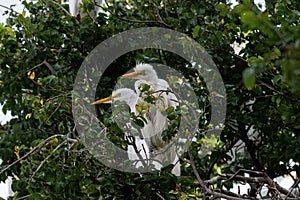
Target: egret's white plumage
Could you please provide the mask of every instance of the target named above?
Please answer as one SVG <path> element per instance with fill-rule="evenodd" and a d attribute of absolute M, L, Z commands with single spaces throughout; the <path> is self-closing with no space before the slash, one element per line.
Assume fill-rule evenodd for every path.
<path fill-rule="evenodd" d="M 111 96 L 106 98 L 101 99 L 92 103 L 94 105 L 104 103 L 111 103 L 115 101 L 124 101 L 129 107 L 131 112 L 134 112 L 136 115 L 136 109 L 135 107 L 137 103 L 138 99 L 138 95 L 132 90 L 128 88 L 121 88 L 113 91 Z M 138 152 L 136 152 L 133 145 L 128 145 L 128 149 L 127 151 L 129 160 L 136 161 L 135 167 L 139 167 L 144 165 L 143 164 L 149 159 L 149 149 L 145 141 L 138 136 L 131 136 L 127 133 L 125 133 L 125 137 L 133 137 Z M 134 128 L 130 126 L 130 124 L 129 123 L 129 128 L 131 129 Z M 142 160 L 144 161 L 140 161 L 140 158 L 144 159 Z M 136 154 L 139 153 L 140 157 Z"/>
<path fill-rule="evenodd" d="M 156 169 L 161 169 L 164 162 L 170 162 L 175 165 L 171 172 L 176 176 L 180 176 L 180 165 L 176 150 L 176 145 L 162 139 L 161 133 L 168 128 L 168 120 L 166 115 L 162 114 L 162 111 L 170 107 L 176 108 L 178 104 L 176 96 L 171 92 L 168 82 L 162 79 L 159 79 L 156 72 L 150 64 L 138 64 L 132 73 L 125 74 L 121 77 L 126 78 L 138 79 L 135 83 L 136 94 L 133 90 L 126 88 L 118 89 L 113 92 L 112 96 L 95 102 L 92 104 L 97 104 L 106 102 L 110 102 L 112 97 L 115 101 L 125 101 L 129 106 L 132 112 L 133 112 L 137 115 L 142 114 L 137 112 L 136 107 L 140 104 L 146 103 L 147 110 L 143 115 L 147 122 L 142 129 L 142 133 L 145 139 L 146 140 L 141 140 L 140 138 L 135 136 L 137 145 L 139 148 L 144 146 L 148 149 L 144 153 L 143 158 L 152 160 L 150 164 L 154 165 Z M 153 95 L 153 99 L 156 99 L 155 103 L 149 103 L 145 101 L 146 96 L 141 92 L 140 88 L 144 83 L 150 86 L 151 95 Z M 138 160 L 134 148 L 129 146 L 128 151 L 128 155 L 131 160 Z M 142 142 L 147 142 L 143 144 Z"/>
<path fill-rule="evenodd" d="M 152 65 L 148 64 L 139 64 L 134 68 L 134 72 L 122 75 L 122 79 L 123 78 L 139 79 L 135 83 L 135 89 L 139 96 L 138 102 L 143 100 L 143 96 L 140 95 L 139 87 L 143 84 L 148 84 L 153 95 L 158 100 L 153 104 L 149 104 L 148 110 L 145 116 L 147 120 L 147 124 L 145 126 L 142 131 L 148 145 L 151 149 L 155 148 L 155 153 L 151 159 L 157 160 L 162 163 L 166 160 L 170 159 L 175 166 L 172 171 L 173 174 L 180 176 L 180 166 L 179 159 L 176 152 L 176 145 L 169 144 L 169 143 L 163 140 L 161 135 L 162 131 L 168 128 L 168 120 L 166 116 L 162 114 L 161 110 L 165 110 L 169 107 L 174 107 L 175 109 L 178 104 L 176 96 L 170 91 L 170 87 L 167 81 L 158 78 L 158 76 Z M 162 166 L 155 168 L 160 169 Z"/>

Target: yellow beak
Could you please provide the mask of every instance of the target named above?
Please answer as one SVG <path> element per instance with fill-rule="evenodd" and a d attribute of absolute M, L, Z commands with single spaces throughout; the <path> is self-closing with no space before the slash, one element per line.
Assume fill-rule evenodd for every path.
<path fill-rule="evenodd" d="M 143 74 L 143 72 L 141 71 L 133 71 L 135 72 L 128 73 L 121 76 L 121 78 L 131 78 L 136 76 L 139 75 Z"/>
<path fill-rule="evenodd" d="M 107 102 L 111 100 L 111 97 L 107 97 L 96 101 L 90 104 L 92 105 L 101 104 Z"/>

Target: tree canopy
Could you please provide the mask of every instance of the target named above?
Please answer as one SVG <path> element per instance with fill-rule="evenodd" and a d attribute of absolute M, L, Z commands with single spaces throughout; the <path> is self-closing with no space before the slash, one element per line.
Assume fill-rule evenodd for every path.
<path fill-rule="evenodd" d="M 212 199 L 216 198 L 235 199 L 255 199 L 264 185 L 268 191 L 261 198 L 288 199 L 299 199 L 299 193 L 300 167 L 300 64 L 300 4 L 298 0 L 279 1 L 265 0 L 266 7 L 263 11 L 260 6 L 249 0 L 244 0 L 234 7 L 225 0 L 178 1 L 174 0 L 154 0 L 150 1 L 136 0 L 108 0 L 99 6 L 87 0 L 83 6 L 88 10 L 100 6 L 101 11 L 96 18 L 70 16 L 68 12 L 68 4 L 57 0 L 40 0 L 32 2 L 24 0 L 22 3 L 26 9 L 23 13 L 16 13 L 12 7 L 5 12 L 9 16 L 5 24 L 0 24 L 0 102 L 3 106 L 3 112 L 11 111 L 15 118 L 0 128 L 0 157 L 3 162 L 0 167 L 0 181 L 4 181 L 8 176 L 14 176 L 12 188 L 15 193 L 13 199 Z M 210 117 L 209 98 L 205 84 L 201 80 L 201 75 L 192 70 L 187 61 L 169 52 L 152 49 L 139 50 L 128 53 L 115 60 L 106 72 L 101 84 L 97 89 L 97 98 L 110 96 L 118 77 L 134 66 L 139 62 L 164 64 L 182 72 L 188 80 L 193 81 L 193 88 L 198 97 L 199 105 L 208 107 L 201 116 L 196 137 L 186 153 L 180 159 L 182 176 L 176 177 L 171 173 L 172 165 L 159 171 L 142 174 L 121 172 L 108 167 L 95 158 L 84 146 L 77 133 L 72 114 L 72 91 L 77 72 L 84 60 L 98 44 L 118 33 L 142 27 L 163 27 L 183 33 L 192 38 L 205 48 L 217 66 L 226 87 L 227 105 L 226 119 L 220 137 L 208 140 L 201 134 L 210 128 L 208 122 Z M 114 122 L 106 119 L 112 113 L 109 106 L 97 107 L 100 121 L 107 127 L 110 140 L 126 149 L 126 141 L 121 139 L 123 134 Z M 272 181 L 275 177 L 296 173 L 294 186 L 289 190 Z M 244 195 L 228 191 L 235 183 L 247 183 L 251 186 L 249 192 Z M 214 147 L 204 156 L 200 156 L 201 147 L 208 144 Z M 233 44 L 246 45 L 238 55 L 234 51 Z M 127 38 L 133 42 L 135 38 Z"/>

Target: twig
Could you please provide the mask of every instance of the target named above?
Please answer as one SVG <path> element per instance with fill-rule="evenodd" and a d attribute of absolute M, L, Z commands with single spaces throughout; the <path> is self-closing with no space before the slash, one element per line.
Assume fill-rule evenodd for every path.
<path fill-rule="evenodd" d="M 57 146 L 45 159 L 41 162 L 31 177 L 31 181 L 32 179 L 43 165 L 44 165 L 45 162 L 48 161 L 51 156 L 62 146 L 69 141 L 67 140 L 66 138 L 63 142 L 58 145 Z"/>
<path fill-rule="evenodd" d="M 163 21 L 159 20 L 156 21 L 152 20 L 139 20 L 131 19 L 123 18 L 112 12 L 108 9 L 106 10 L 112 15 L 116 17 L 121 20 L 128 22 L 138 23 L 153 24 L 159 24 L 163 25 L 168 28 L 172 28 L 173 27 L 167 24 Z M 107 7 L 109 7 L 108 3 L 105 1 Z M 101 7 L 102 9 L 102 6 L 98 6 Z"/>
<path fill-rule="evenodd" d="M 217 191 L 221 193 L 221 192 L 227 195 L 235 197 L 242 199 L 245 199 L 245 195 L 236 194 L 236 193 L 229 191 L 223 190 L 219 191 L 221 190 L 215 190 Z M 251 199 L 255 200 L 257 198 L 253 197 L 251 198 L 250 196 L 249 199 Z"/>
<path fill-rule="evenodd" d="M 287 198 L 292 192 L 293 194 L 293 189 L 297 188 L 296 187 L 300 182 L 300 178 L 297 178 L 295 182 L 294 180 L 294 184 L 290 187 L 289 192 L 287 195 Z"/>
<path fill-rule="evenodd" d="M 0 3 L 0 7 L 2 7 L 8 10 L 12 10 L 13 12 L 13 9 L 8 7 L 1 4 Z"/>
<path fill-rule="evenodd" d="M 199 184 L 204 191 L 203 190 L 204 195 L 206 193 L 211 195 L 215 197 L 228 199 L 229 200 L 241 200 L 241 198 L 231 196 L 217 192 L 208 188 L 205 183 L 201 178 L 196 168 L 195 164 L 193 160 L 193 157 L 190 151 L 188 149 L 188 152 L 190 159 L 189 161 L 186 160 L 192 167 L 194 173 L 196 177 Z M 242 198 L 245 199 L 252 199 L 250 198 Z"/>
<path fill-rule="evenodd" d="M 246 177 L 241 175 L 231 174 L 221 174 L 219 175 L 214 177 L 214 178 L 207 180 L 203 181 L 207 184 L 211 185 L 216 183 L 221 180 L 225 180 L 226 182 L 233 179 L 235 180 L 247 182 L 257 183 L 261 183 L 266 182 L 266 179 L 263 177 Z"/>
<path fill-rule="evenodd" d="M 159 10 L 157 10 L 157 15 L 159 19 L 160 24 L 161 23 L 165 26 L 169 28 L 173 27 L 172 26 L 165 23 L 162 18 L 159 12 Z"/>
<path fill-rule="evenodd" d="M 49 143 L 53 138 L 61 137 L 65 137 L 66 136 L 61 134 L 58 134 L 51 136 L 46 139 L 42 142 L 40 143 L 30 151 L 23 156 L 19 159 L 18 159 L 6 167 L 2 170 L 1 169 L 0 174 L 4 173 L 7 170 L 16 164 L 33 154 L 44 145 Z"/>
<path fill-rule="evenodd" d="M 50 1 L 52 3 L 56 5 L 67 14 L 70 16 L 73 16 L 69 13 L 71 12 L 68 12 L 65 8 L 61 6 L 62 5 L 52 0 L 47 0 Z"/>
<path fill-rule="evenodd" d="M 273 181 L 267 174 L 263 172 L 250 170 L 244 169 L 240 169 L 234 174 L 221 174 L 211 179 L 207 180 L 204 181 L 205 184 L 213 185 L 214 184 L 221 180 L 225 180 L 226 182 L 232 180 L 242 181 L 246 183 L 265 183 L 269 185 L 270 190 L 274 196 L 278 196 L 281 194 L 280 193 L 285 195 L 287 200 L 288 199 L 299 199 L 292 193 L 278 184 Z M 260 177 L 246 177 L 237 174 L 241 172 L 245 172 L 250 174 L 254 174 L 258 176 Z M 198 183 L 195 184 L 200 186 L 202 186 Z"/>
<path fill-rule="evenodd" d="M 142 21 L 144 20 L 140 20 L 130 19 L 124 18 L 117 16 L 116 16 L 117 18 L 127 22 L 140 23 L 150 24 L 148 23 L 153 24 L 160 24 L 166 26 L 168 28 L 172 28 L 172 26 L 166 24 L 162 21 L 146 20 Z"/>
<path fill-rule="evenodd" d="M 157 192 L 155 193 L 163 200 L 165 200 L 165 198 Z"/>
<path fill-rule="evenodd" d="M 55 114 L 61 105 L 62 104 L 62 100 L 59 104 L 51 114 L 47 119 L 46 122 Z"/>
<path fill-rule="evenodd" d="M 44 61 L 37 65 L 26 71 L 27 72 L 31 71 L 43 65 L 46 65 L 49 70 L 50 70 L 53 75 L 55 72 L 54 68 L 45 60 Z"/>
<path fill-rule="evenodd" d="M 137 156 L 138 156 L 139 160 L 136 160 L 136 166 L 140 160 L 141 161 L 143 165 L 143 166 L 147 166 L 147 165 L 144 159 L 140 153 L 141 150 L 138 150 L 138 149 L 135 142 L 135 137 L 133 136 L 125 136 L 129 139 L 127 140 L 131 140 L 130 143 L 130 145 L 132 145 Z M 145 150 L 145 155 L 147 155 L 146 152 Z M 144 148 L 142 145 L 143 149 L 144 149 Z"/>
<path fill-rule="evenodd" d="M 277 90 L 273 87 L 270 85 L 262 81 L 258 80 L 258 83 L 277 93 L 288 99 L 290 99 L 290 100 L 299 102 L 299 99 L 290 97 L 285 94 L 282 92 Z"/>
<path fill-rule="evenodd" d="M 22 200 L 30 197 L 30 195 L 28 195 L 15 199 L 18 200 Z"/>
<path fill-rule="evenodd" d="M 252 174 L 259 175 L 260 176 L 264 176 L 264 173 L 263 172 L 250 170 L 244 169 L 239 169 L 236 173 L 231 176 L 227 181 L 229 181 L 237 176 L 237 174 L 239 174 L 241 172 Z"/>
<path fill-rule="evenodd" d="M 248 63 L 247 60 L 246 60 L 242 57 L 236 54 L 229 51 L 225 53 L 229 53 L 232 57 L 233 56 L 238 59 L 246 63 Z"/>

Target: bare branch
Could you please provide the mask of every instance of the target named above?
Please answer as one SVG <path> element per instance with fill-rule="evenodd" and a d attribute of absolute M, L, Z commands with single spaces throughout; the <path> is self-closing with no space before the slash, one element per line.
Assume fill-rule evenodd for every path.
<path fill-rule="evenodd" d="M 223 180 L 227 182 L 228 181 L 233 180 L 237 181 L 241 181 L 245 183 L 249 183 L 268 184 L 270 191 L 274 197 L 282 197 L 282 195 L 286 196 L 285 200 L 286 199 L 291 199 L 289 200 L 296 199 L 300 199 L 300 198 L 296 198 L 298 197 L 290 191 L 284 188 L 272 180 L 267 174 L 263 172 L 250 170 L 244 169 L 240 169 L 234 174 L 221 174 L 212 178 L 213 179 L 206 180 L 203 182 L 207 185 L 212 185 L 218 182 Z M 237 174 L 241 172 L 243 172 L 251 174 L 256 175 L 255 177 L 247 177 L 240 175 Z M 197 186 L 201 186 L 202 187 L 200 183 L 196 183 Z"/>
<path fill-rule="evenodd" d="M 263 177 L 246 177 L 241 175 L 231 174 L 221 174 L 219 175 L 214 177 L 214 178 L 207 180 L 203 181 L 207 184 L 211 185 L 217 183 L 219 181 L 223 180 L 228 181 L 233 179 L 239 181 L 248 182 L 257 183 L 261 183 L 266 182 L 266 179 Z"/>
<path fill-rule="evenodd" d="M 72 16 L 69 11 L 67 11 L 64 7 L 60 6 L 62 5 L 52 0 L 47 0 L 56 5 L 63 11 L 70 16 Z"/>
<path fill-rule="evenodd" d="M 19 159 L 18 159 L 6 167 L 4 169 L 0 171 L 0 174 L 4 173 L 4 172 L 12 167 L 21 161 L 25 159 L 31 155 L 37 152 L 42 146 L 46 145 L 50 142 L 51 142 L 52 139 L 60 137 L 62 138 L 67 136 L 61 134 L 57 134 L 52 136 L 51 136 L 45 139 L 45 140 L 40 143 L 30 151 L 23 156 Z"/>
<path fill-rule="evenodd" d="M 44 61 L 37 65 L 26 71 L 27 72 L 31 71 L 43 65 L 46 65 L 49 70 L 50 70 L 53 75 L 55 72 L 54 68 L 45 60 Z"/>
<path fill-rule="evenodd" d="M 156 191 L 157 196 L 161 198 L 159 199 L 165 200 L 165 198 L 157 192 Z"/>
<path fill-rule="evenodd" d="M 66 143 L 69 141 L 70 141 L 78 142 L 76 139 L 75 141 L 72 139 L 73 140 L 68 140 L 68 138 L 66 138 L 63 142 L 58 145 L 57 146 L 46 158 L 42 161 L 35 171 L 31 177 L 31 179 L 34 177 L 39 170 L 45 163 L 47 161 L 48 161 L 51 156 L 60 148 Z"/>
<path fill-rule="evenodd" d="M 27 196 L 20 197 L 15 200 L 21 200 L 26 199 L 30 197 L 30 195 L 25 195 Z"/>
<path fill-rule="evenodd" d="M 51 114 L 47 119 L 46 121 L 48 121 L 57 111 L 60 107 L 62 103 L 61 101 L 59 104 Z"/>
<path fill-rule="evenodd" d="M 203 190 L 204 195 L 206 193 L 211 195 L 215 197 L 228 199 L 229 200 L 240 200 L 242 199 L 237 197 L 231 196 L 214 191 L 207 187 L 205 183 L 201 178 L 196 168 L 195 164 L 193 160 L 193 157 L 190 151 L 188 149 L 188 152 L 190 159 L 191 160 L 187 161 L 192 167 L 194 173 L 196 177 L 199 184 Z M 252 199 L 250 198 L 242 198 L 245 199 Z"/>
<path fill-rule="evenodd" d="M 98 6 L 102 8 L 103 9 L 104 9 L 112 15 L 116 17 L 121 20 L 128 22 L 138 23 L 153 24 L 159 24 L 164 26 L 168 28 L 172 28 L 173 27 L 167 24 L 163 21 L 162 22 L 161 18 L 158 20 L 157 21 L 153 20 L 143 20 L 129 19 L 121 17 L 112 12 L 108 9 L 106 9 L 101 6 L 96 4 Z M 109 7 L 108 3 L 105 1 L 107 7 Z M 158 17 L 160 17 L 159 15 Z"/>

